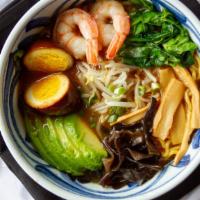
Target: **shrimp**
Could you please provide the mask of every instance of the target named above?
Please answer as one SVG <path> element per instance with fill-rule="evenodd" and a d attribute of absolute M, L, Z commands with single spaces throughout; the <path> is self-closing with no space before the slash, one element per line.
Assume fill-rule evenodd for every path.
<path fill-rule="evenodd" d="M 122 4 L 116 1 L 112 0 L 108 1 L 100 1 L 94 4 L 91 10 L 91 13 L 94 17 L 97 23 L 99 31 L 99 42 L 101 46 L 100 48 L 107 47 L 106 58 L 109 59 L 113 59 L 123 44 L 126 38 L 130 31 L 130 22 L 128 14 L 127 14 L 122 5 Z M 110 19 L 112 22 L 112 24 L 110 24 Z"/>
<path fill-rule="evenodd" d="M 58 18 L 55 25 L 53 33 L 54 42 L 55 41 L 64 49 L 70 53 L 77 59 L 83 60 L 86 57 L 88 63 L 93 65 L 97 65 L 98 63 L 98 28 L 95 20 L 88 13 L 83 10 L 76 8 L 65 11 Z"/>

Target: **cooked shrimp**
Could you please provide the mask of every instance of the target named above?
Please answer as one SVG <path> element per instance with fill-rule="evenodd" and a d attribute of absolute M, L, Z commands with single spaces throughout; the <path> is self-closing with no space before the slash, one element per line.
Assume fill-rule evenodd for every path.
<path fill-rule="evenodd" d="M 109 47 L 107 48 L 106 57 L 108 59 L 113 59 L 123 44 L 126 38 L 130 31 L 130 22 L 128 14 L 126 12 L 123 7 L 121 3 L 120 3 L 116 1 L 112 0 L 110 1 L 100 1 L 94 4 L 94 5 L 91 10 L 91 13 L 94 17 L 97 23 L 99 31 L 99 35 L 100 43 L 103 47 Z M 112 24 L 110 24 L 110 19 L 112 22 Z"/>
<path fill-rule="evenodd" d="M 76 8 L 65 11 L 58 18 L 55 26 L 53 36 L 55 41 L 63 48 L 70 53 L 77 59 L 83 59 L 86 57 L 88 63 L 94 65 L 98 64 L 98 28 L 96 22 L 88 13 L 83 10 Z"/>

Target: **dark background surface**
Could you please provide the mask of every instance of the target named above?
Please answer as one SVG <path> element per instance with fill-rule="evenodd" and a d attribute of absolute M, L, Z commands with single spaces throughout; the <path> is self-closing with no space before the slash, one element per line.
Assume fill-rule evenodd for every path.
<path fill-rule="evenodd" d="M 41 187 L 30 178 L 20 167 L 16 162 L 8 150 L 0 133 L 0 155 L 6 164 L 10 169 L 18 178 L 30 193 L 35 200 L 61 200 L 61 198 L 57 197 Z M 37 0 L 16 0 L 3 10 L 0 14 L 0 49 L 1 49 L 8 35 L 16 23 L 21 17 L 33 4 L 37 2 Z M 179 199 L 189 192 L 193 189 L 200 184 L 200 165 L 184 182 L 179 185 L 169 192 L 154 200 L 174 200 Z M 195 0 L 180 0 L 184 3 L 200 18 L 200 4 Z"/>

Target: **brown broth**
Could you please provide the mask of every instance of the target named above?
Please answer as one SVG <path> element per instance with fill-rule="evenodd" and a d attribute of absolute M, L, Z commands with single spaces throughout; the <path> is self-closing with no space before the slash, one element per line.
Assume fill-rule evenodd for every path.
<path fill-rule="evenodd" d="M 20 88 L 20 94 L 23 93 L 24 93 L 24 92 L 27 88 L 28 87 L 34 82 L 48 75 L 47 73 L 39 72 L 37 72 L 29 71 L 24 68 L 21 73 L 20 76 L 19 80 Z"/>

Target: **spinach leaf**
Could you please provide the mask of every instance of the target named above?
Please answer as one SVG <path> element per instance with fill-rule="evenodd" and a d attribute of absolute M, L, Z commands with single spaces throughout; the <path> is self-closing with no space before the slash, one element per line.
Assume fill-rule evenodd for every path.
<path fill-rule="evenodd" d="M 140 47 L 135 47 L 133 48 L 131 47 L 120 52 L 120 56 L 124 59 L 121 60 L 126 64 L 138 66 L 142 68 L 146 68 L 154 66 L 159 67 L 165 65 L 169 65 L 174 66 L 180 62 L 180 58 L 177 57 L 164 51 L 159 47 L 153 44 L 147 44 L 147 45 Z"/>
<path fill-rule="evenodd" d="M 131 23 L 131 31 L 119 53 L 118 54 L 119 59 L 126 64 L 133 65 L 146 68 L 151 67 L 163 66 L 167 65 L 172 66 L 180 65 L 185 66 L 189 66 L 194 63 L 194 59 L 193 55 L 197 47 L 195 43 L 190 39 L 188 32 L 175 18 L 172 14 L 165 9 L 159 12 L 146 0 L 130 0 L 128 1 L 136 5 L 140 5 L 143 9 L 131 11 L 130 15 Z"/>
<path fill-rule="evenodd" d="M 189 51 L 187 52 L 185 52 L 181 57 L 181 62 L 182 66 L 186 67 L 189 66 L 193 65 L 195 63 L 194 58 L 194 53 Z"/>
<path fill-rule="evenodd" d="M 196 44 L 193 43 L 188 36 L 189 35 L 183 35 L 181 34 L 177 36 L 176 37 L 171 39 L 167 42 L 163 44 L 164 49 L 168 52 L 175 53 L 180 55 L 184 53 L 185 52 L 191 51 L 192 52 L 197 48 Z"/>

